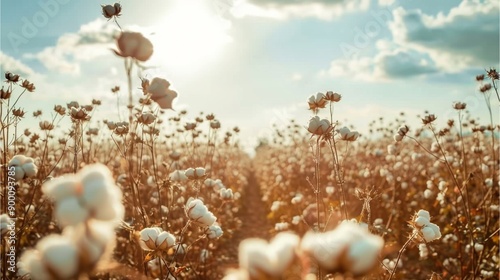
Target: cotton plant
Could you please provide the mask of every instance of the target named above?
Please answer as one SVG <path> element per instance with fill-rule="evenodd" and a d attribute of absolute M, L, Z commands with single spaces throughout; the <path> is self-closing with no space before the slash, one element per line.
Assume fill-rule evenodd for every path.
<path fill-rule="evenodd" d="M 36 166 L 33 158 L 22 155 L 16 155 L 9 161 L 8 166 L 8 167 L 9 172 L 13 166 L 14 170 L 14 174 L 13 177 L 17 180 L 21 180 L 27 178 L 31 178 L 35 177 L 38 171 L 38 170 L 37 166 Z"/>
<path fill-rule="evenodd" d="M 117 222 L 123 219 L 124 211 L 121 199 L 121 191 L 116 185 L 108 168 L 101 164 L 93 164 L 85 167 L 76 174 L 70 174 L 50 181 L 44 184 L 42 188 L 44 194 L 53 199 L 55 204 L 54 215 L 58 223 L 63 229 L 61 234 L 52 234 L 41 239 L 34 248 L 24 251 L 18 264 L 18 276 L 24 276 L 28 275 L 33 279 L 70 279 L 86 275 L 95 269 L 99 262 L 109 259 L 110 251 L 114 248 L 115 238 L 115 229 Z"/>

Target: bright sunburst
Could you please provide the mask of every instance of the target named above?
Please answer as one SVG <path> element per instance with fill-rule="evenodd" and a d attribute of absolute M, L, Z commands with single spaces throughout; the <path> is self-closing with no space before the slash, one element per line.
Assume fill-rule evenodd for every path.
<path fill-rule="evenodd" d="M 162 19 L 155 25 L 157 29 L 155 35 L 152 39 L 155 46 L 155 51 L 161 67 L 165 67 L 177 71 L 192 71 L 200 68 L 206 65 L 222 52 L 224 46 L 232 40 L 226 33 L 230 27 L 230 22 L 219 17 L 211 7 L 206 4 L 206 1 L 194 0 L 196 1 L 183 1 L 179 0 L 171 7 Z"/>

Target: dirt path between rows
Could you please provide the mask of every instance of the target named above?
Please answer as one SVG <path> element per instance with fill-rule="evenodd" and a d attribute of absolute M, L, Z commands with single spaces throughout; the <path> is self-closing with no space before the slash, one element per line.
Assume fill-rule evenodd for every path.
<path fill-rule="evenodd" d="M 268 212 L 268 207 L 262 200 L 260 188 L 253 172 L 247 177 L 248 183 L 244 188 L 242 195 L 242 208 L 239 214 L 239 217 L 242 222 L 241 228 L 235 232 L 229 241 L 220 249 L 225 250 L 229 257 L 228 261 L 220 266 L 224 269 L 238 267 L 238 248 L 241 241 L 247 238 L 258 237 L 269 241 L 270 235 L 269 231 L 271 227 L 266 217 Z"/>

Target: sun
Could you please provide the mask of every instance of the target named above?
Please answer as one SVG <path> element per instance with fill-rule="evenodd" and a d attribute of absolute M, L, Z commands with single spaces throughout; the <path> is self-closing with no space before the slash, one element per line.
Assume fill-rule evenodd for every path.
<path fill-rule="evenodd" d="M 151 38 L 155 47 L 156 59 L 159 66 L 178 71 L 194 71 L 203 67 L 213 61 L 222 53 L 224 46 L 231 42 L 231 38 L 227 33 L 231 25 L 229 21 L 218 16 L 211 7 L 206 4 L 207 1 L 193 0 L 189 1 L 181 0 L 177 0 L 173 6 L 169 8 L 166 14 L 155 26 L 155 32 L 153 37 Z"/>

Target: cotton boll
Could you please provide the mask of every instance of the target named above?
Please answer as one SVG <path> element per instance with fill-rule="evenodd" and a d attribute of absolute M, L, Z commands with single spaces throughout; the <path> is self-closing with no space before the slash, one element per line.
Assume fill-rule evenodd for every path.
<path fill-rule="evenodd" d="M 139 244 L 143 250 L 150 251 L 154 250 L 156 247 L 156 240 L 162 229 L 157 227 L 152 227 L 154 228 L 146 228 L 142 230 L 139 234 L 140 236 L 139 240 Z"/>
<path fill-rule="evenodd" d="M 484 245 L 479 243 L 476 243 L 474 246 L 474 250 L 479 253 L 479 252 L 483 251 L 484 247 Z"/>
<path fill-rule="evenodd" d="M 261 239 L 252 238 L 241 241 L 239 249 L 239 261 L 240 267 L 247 270 L 252 278 L 259 279 L 266 276 L 279 277 L 285 271 L 292 262 L 295 257 L 295 249 L 298 245 L 299 241 L 299 237 L 293 234 L 284 232 L 277 234 L 270 244 Z"/>
<path fill-rule="evenodd" d="M 61 226 L 72 226 L 81 223 L 86 220 L 89 216 L 89 211 L 81 205 L 79 200 L 75 197 L 69 197 L 56 204 L 55 215 L 58 222 Z"/>
<path fill-rule="evenodd" d="M 420 209 L 422 210 L 420 210 L 417 212 L 417 216 L 424 217 L 428 219 L 430 222 L 430 213 L 428 211 L 424 210 Z"/>
<path fill-rule="evenodd" d="M 415 224 L 419 227 L 422 227 L 429 224 L 430 221 L 425 217 L 417 216 L 415 220 Z"/>
<path fill-rule="evenodd" d="M 69 175 L 65 177 L 60 177 L 50 181 L 46 182 L 42 187 L 42 191 L 47 195 L 54 199 L 57 202 L 67 197 L 77 195 L 77 193 L 81 191 L 81 186 L 78 181 L 78 178 L 74 175 Z"/>
<path fill-rule="evenodd" d="M 301 217 L 297 215 L 298 216 L 294 216 L 292 219 L 292 224 L 297 225 L 300 223 L 301 219 Z"/>
<path fill-rule="evenodd" d="M 424 239 L 428 242 L 429 242 L 433 241 L 436 237 L 435 233 L 433 229 L 427 226 L 423 228 L 422 227 L 421 232 L 422 234 Z"/>
<path fill-rule="evenodd" d="M 15 166 L 14 173 L 14 177 L 16 180 L 17 181 L 23 179 L 25 175 L 25 173 L 22 167 L 20 166 Z"/>
<path fill-rule="evenodd" d="M 165 250 L 175 245 L 176 239 L 173 235 L 165 231 L 162 231 L 157 237 L 155 243 L 157 248 L 163 250 Z"/>
<path fill-rule="evenodd" d="M 79 260 L 78 253 L 78 249 L 74 243 L 70 239 L 62 237 L 58 235 L 49 235 L 38 242 L 36 247 L 40 253 L 43 263 L 47 266 L 60 278 L 67 279 L 75 277 L 78 270 L 78 264 Z"/>
<path fill-rule="evenodd" d="M 421 243 L 420 245 L 419 243 L 419 254 L 421 259 L 426 259 L 428 256 L 428 249 L 425 243 Z"/>
<path fill-rule="evenodd" d="M 33 159 L 29 158 L 27 162 L 22 165 L 22 168 L 25 173 L 25 176 L 29 178 L 35 177 L 37 173 L 38 170 L 36 165 L 34 164 Z"/>
<path fill-rule="evenodd" d="M 24 251 L 17 265 L 18 267 L 18 276 L 24 276 L 30 273 L 30 278 L 34 280 L 41 280 L 52 279 L 52 277 L 46 268 L 41 258 L 39 251 L 31 249 L 33 250 L 28 250 Z"/>
<path fill-rule="evenodd" d="M 349 247 L 348 258 L 351 263 L 351 272 L 355 275 L 362 275 L 373 268 L 377 263 L 379 254 L 384 245 L 384 241 L 381 237 L 373 235 L 368 235 L 360 240 L 355 242 Z"/>
<path fill-rule="evenodd" d="M 433 223 L 430 223 L 426 226 L 432 229 L 434 233 L 434 240 L 441 238 L 441 234 L 439 226 L 437 226 L 437 225 Z"/>
<path fill-rule="evenodd" d="M 207 232 L 208 230 L 208 237 L 211 239 L 215 239 L 221 237 L 223 234 L 223 232 L 220 226 L 216 225 L 211 225 L 210 227 L 209 225 Z"/>

